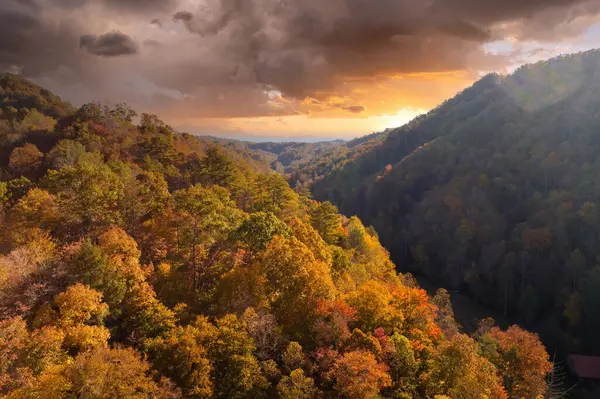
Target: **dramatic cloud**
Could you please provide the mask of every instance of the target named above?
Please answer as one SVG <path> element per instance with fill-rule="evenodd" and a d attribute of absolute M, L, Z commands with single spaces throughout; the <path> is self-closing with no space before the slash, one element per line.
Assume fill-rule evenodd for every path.
<path fill-rule="evenodd" d="M 400 106 L 429 107 L 444 98 L 438 97 L 464 86 L 486 71 L 499 70 L 527 58 L 532 49 L 520 51 L 519 45 L 533 41 L 557 43 L 581 35 L 591 25 L 599 21 L 600 1 L 594 0 L 199 0 L 1 0 L 0 5 L 0 69 L 20 71 L 24 75 L 45 83 L 77 102 L 98 98 L 113 101 L 126 100 L 136 106 L 175 118 L 279 117 L 293 115 L 326 115 L 356 118 L 397 112 Z M 496 42 L 512 43 L 516 51 L 493 53 L 487 47 Z"/>
<path fill-rule="evenodd" d="M 127 35 L 120 32 L 114 31 L 99 36 L 93 35 L 85 35 L 80 37 L 80 47 L 84 48 L 91 54 L 102 56 L 110 57 L 136 54 L 138 51 L 138 45 L 134 40 Z"/>

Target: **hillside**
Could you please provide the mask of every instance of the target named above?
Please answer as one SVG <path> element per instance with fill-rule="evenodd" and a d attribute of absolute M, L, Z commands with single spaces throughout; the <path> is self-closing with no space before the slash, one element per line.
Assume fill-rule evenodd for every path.
<path fill-rule="evenodd" d="M 347 142 L 341 140 L 317 142 L 254 142 L 230 139 L 208 136 L 199 136 L 200 140 L 218 144 L 226 148 L 233 148 L 255 154 L 267 161 L 272 169 L 284 175 L 288 175 L 297 170 L 303 168 L 316 162 L 317 159 L 324 157 L 333 152 L 347 148 Z"/>
<path fill-rule="evenodd" d="M 307 398 L 509 398 L 536 397 L 548 391 L 545 376 L 553 367 L 538 337 L 516 326 L 503 330 L 485 320 L 472 337 L 461 333 L 445 289 L 429 298 L 410 275 L 399 274 L 374 232 L 355 217 L 347 219 L 329 202 L 320 203 L 293 191 L 278 173 L 261 171 L 263 165 L 243 148 L 215 143 L 178 133 L 154 115 L 138 115 L 124 103 L 110 108 L 91 103 L 76 109 L 36 86 L 11 74 L 7 80 L 26 91 L 6 90 L 0 108 L 0 329 L 0 397 L 9 399 L 36 398 Z"/>
<path fill-rule="evenodd" d="M 599 250 L 600 216 L 600 185 L 597 178 L 600 168 L 600 51 L 589 51 L 522 67 L 509 76 L 489 75 L 427 114 L 390 133 L 385 140 L 338 171 L 329 174 L 314 184 L 313 193 L 317 200 L 331 200 L 347 215 L 355 214 L 374 228 L 400 270 L 412 271 L 452 288 L 462 288 L 483 304 L 541 330 L 548 343 L 562 352 L 571 351 L 599 354 L 600 317 L 597 311 L 600 287 Z"/>

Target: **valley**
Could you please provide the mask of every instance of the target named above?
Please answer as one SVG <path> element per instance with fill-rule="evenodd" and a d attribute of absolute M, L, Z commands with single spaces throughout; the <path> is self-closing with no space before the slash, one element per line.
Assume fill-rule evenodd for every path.
<path fill-rule="evenodd" d="M 14 329 L 23 322 L 30 325 L 24 343 L 51 327 L 69 336 L 59 305 L 65 295 L 103 296 L 112 310 L 99 324 L 86 320 L 73 322 L 102 337 L 95 344 L 70 343 L 74 361 L 86 362 L 85 356 L 131 356 L 110 351 L 109 342 L 122 344 L 149 357 L 152 373 L 175 380 L 174 391 L 190 395 L 196 382 L 172 373 L 167 356 L 177 350 L 177 340 L 195 336 L 208 368 L 202 370 L 206 393 L 222 398 L 237 390 L 272 394 L 290 388 L 288 378 L 301 378 L 307 392 L 365 389 L 385 393 L 402 392 L 424 398 L 441 391 L 437 381 L 417 379 L 408 386 L 386 379 L 393 360 L 385 356 L 388 339 L 418 340 L 415 328 L 428 337 L 426 345 L 443 368 L 444 349 L 456 344 L 474 350 L 468 362 L 492 364 L 500 358 L 482 356 L 490 339 L 498 346 L 515 339 L 541 349 L 538 338 L 511 323 L 539 334 L 548 351 L 562 358 L 571 353 L 600 354 L 595 338 L 600 331 L 597 309 L 600 280 L 600 189 L 596 177 L 600 162 L 600 51 L 591 51 L 524 66 L 509 76 L 488 75 L 464 91 L 402 127 L 348 141 L 309 143 L 255 143 L 181 134 L 152 114 L 138 115 L 124 103 L 112 109 L 96 102 L 75 108 L 49 92 L 15 75 L 3 74 L 0 160 L 3 209 L 0 266 L 2 329 Z M 245 356 L 254 379 L 244 388 L 232 388 L 212 370 L 228 371 L 232 364 L 217 365 L 219 356 L 204 333 L 225 334 L 228 328 L 245 329 L 248 346 Z M 374 345 L 375 384 L 358 388 L 332 384 L 323 373 L 336 372 L 349 355 L 370 363 L 369 345 Z M 261 347 L 250 322 L 276 323 L 277 348 Z M 319 371 L 310 368 L 327 348 L 336 350 L 337 366 Z M 499 382 L 493 397 L 505 398 L 504 375 L 495 368 L 486 378 Z M 537 386 L 552 365 L 537 352 Z M 297 370 L 280 359 L 293 349 L 299 357 Z M 29 393 L 27 386 L 0 385 L 0 392 Z M 298 314 L 298 306 L 318 303 L 317 313 Z M 26 365 L 24 358 L 6 366 L 6 374 Z M 415 377 L 434 366 L 422 364 L 408 374 Z M 62 364 L 61 378 L 73 379 L 73 370 Z M 53 312 L 50 321 L 38 321 L 47 307 Z M 269 377 L 266 367 L 276 368 L 284 377 Z M 160 317 L 148 324 L 128 308 L 145 318 Z M 389 307 L 384 316 L 375 307 Z"/>

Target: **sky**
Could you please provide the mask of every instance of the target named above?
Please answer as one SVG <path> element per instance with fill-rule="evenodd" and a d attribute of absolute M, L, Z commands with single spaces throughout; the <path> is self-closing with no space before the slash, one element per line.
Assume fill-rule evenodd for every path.
<path fill-rule="evenodd" d="M 96 100 L 111 104 L 126 102 L 141 112 L 154 113 L 180 131 L 244 139 L 303 140 L 351 138 L 401 125 L 464 89 L 488 72 L 508 73 L 519 65 L 559 55 L 600 47 L 600 0 L 0 0 L 0 70 L 21 74 L 77 105 Z"/>

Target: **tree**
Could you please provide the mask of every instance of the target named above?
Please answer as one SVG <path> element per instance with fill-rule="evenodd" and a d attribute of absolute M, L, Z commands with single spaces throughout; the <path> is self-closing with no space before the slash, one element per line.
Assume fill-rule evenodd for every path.
<path fill-rule="evenodd" d="M 78 165 L 82 159 L 86 158 L 86 149 L 84 145 L 79 142 L 71 140 L 63 139 L 58 142 L 50 151 L 47 155 L 46 161 L 50 167 L 57 170 L 65 166 L 70 166 L 74 167 Z"/>
<path fill-rule="evenodd" d="M 341 358 L 337 360 L 333 372 L 336 380 L 335 385 L 335 390 L 339 395 L 349 399 L 361 399 L 374 397 L 379 394 L 380 390 L 391 385 L 392 381 L 390 377 L 387 373 L 387 368 L 384 364 L 378 363 L 372 353 L 361 351 L 355 351 L 344 354 Z"/>
<path fill-rule="evenodd" d="M 11 211 L 8 219 L 9 233 L 14 243 L 24 243 L 34 230 L 41 231 L 48 231 L 54 229 L 59 221 L 59 210 L 54 197 L 46 191 L 38 188 L 33 188 L 28 191 L 26 195 L 19 199 Z"/>
<path fill-rule="evenodd" d="M 129 289 L 122 303 L 122 322 L 120 328 L 122 336 L 128 336 L 134 342 L 158 336 L 173 328 L 175 325 L 176 317 L 174 312 L 166 306 L 156 297 L 156 293 L 147 282 L 143 282 Z"/>
<path fill-rule="evenodd" d="M 305 357 L 302 346 L 296 342 L 290 342 L 284 353 L 282 355 L 282 360 L 284 367 L 291 371 L 302 368 L 305 362 Z"/>
<path fill-rule="evenodd" d="M 280 354 L 285 344 L 283 335 L 274 316 L 263 311 L 259 314 L 252 308 L 247 308 L 242 315 L 242 320 L 245 324 L 249 335 L 252 337 L 256 346 L 254 353 L 258 360 L 263 361 L 276 359 Z"/>
<path fill-rule="evenodd" d="M 305 333 L 310 324 L 309 320 L 314 311 L 315 300 L 331 298 L 334 288 L 329 275 L 328 266 L 324 263 L 316 260 L 312 252 L 303 244 L 294 238 L 288 239 L 277 235 L 267 246 L 265 250 L 255 261 L 264 277 L 264 289 L 274 313 L 282 327 L 298 338 Z"/>
<path fill-rule="evenodd" d="M 99 348 L 95 350 L 79 354 L 72 362 L 63 366 L 53 367 L 46 371 L 31 385 L 15 391 L 8 395 L 8 399 L 46 397 L 56 399 L 66 397 L 75 391 L 79 397 L 92 398 L 119 398 L 132 397 L 141 398 L 174 399 L 179 397 L 177 390 L 172 387 L 166 379 L 158 383 L 152 379 L 149 366 L 133 349 L 127 348 Z"/>
<path fill-rule="evenodd" d="M 137 116 L 137 112 L 131 108 L 128 104 L 124 103 L 118 103 L 114 109 L 110 110 L 110 114 L 117 122 L 122 123 L 131 123 L 136 116 Z"/>
<path fill-rule="evenodd" d="M 432 302 L 436 305 L 438 310 L 436 320 L 437 323 L 448 338 L 450 338 L 458 332 L 458 326 L 455 320 L 450 295 L 447 290 L 442 288 L 437 290 Z"/>
<path fill-rule="evenodd" d="M 25 143 L 23 146 L 15 148 L 11 153 L 9 159 L 9 167 L 15 174 L 22 175 L 29 174 L 36 171 L 40 167 L 43 155 L 36 146 L 30 143 Z"/>
<path fill-rule="evenodd" d="M 48 132 L 53 130 L 57 122 L 53 117 L 47 116 L 40 112 L 36 109 L 27 109 L 25 115 L 22 120 L 14 125 L 15 129 L 20 132 L 26 132 L 39 130 Z"/>
<path fill-rule="evenodd" d="M 247 332 L 244 322 L 233 315 L 227 315 L 216 321 L 216 339 L 208 343 L 209 355 L 213 363 L 213 379 L 215 383 L 215 398 L 243 398 L 255 396 L 266 390 L 268 384 L 261 372 L 260 365 L 254 356 L 255 344 Z"/>
<path fill-rule="evenodd" d="M 280 217 L 295 215 L 297 204 L 296 199 L 296 195 L 282 176 L 273 173 L 269 174 L 260 175 L 255 178 L 253 190 L 253 198 L 254 202 L 253 207 L 256 211 L 271 212 Z"/>
<path fill-rule="evenodd" d="M 598 287 L 600 287 L 600 267 L 597 266 L 587 272 L 582 280 L 580 292 L 583 312 L 587 321 L 587 327 L 583 332 L 587 344 L 585 348 L 587 350 L 594 353 L 600 353 L 600 345 L 594 337 L 600 333 L 600 315 L 597 310 L 600 305 L 600 294 L 598 291 Z"/>
<path fill-rule="evenodd" d="M 223 152 L 220 147 L 213 145 L 208 148 L 205 155 L 202 159 L 201 163 L 203 182 L 207 185 L 217 185 L 228 188 L 232 188 L 237 178 L 237 170 L 236 166 Z"/>
<path fill-rule="evenodd" d="M 290 373 L 289 378 L 288 376 L 284 376 L 277 385 L 277 393 L 279 398 L 284 399 L 311 399 L 315 398 L 318 392 L 317 388 L 315 388 L 313 379 L 305 376 L 304 371 L 300 369 L 296 369 Z"/>
<path fill-rule="evenodd" d="M 125 275 L 121 273 L 117 265 L 111 262 L 106 254 L 103 253 L 102 249 L 88 241 L 85 241 L 70 263 L 72 273 L 77 276 L 84 283 L 102 292 L 106 301 L 112 308 L 116 315 L 120 310 L 120 306 L 127 291 L 127 279 Z"/>
<path fill-rule="evenodd" d="M 106 225 L 119 222 L 121 218 L 119 204 L 123 197 L 123 185 L 116 174 L 112 172 L 108 166 L 104 165 L 97 167 L 84 166 L 78 167 L 66 166 L 57 171 L 50 170 L 41 185 L 54 195 L 59 206 L 60 212 L 63 219 L 77 227 L 87 230 L 93 225 Z"/>
<path fill-rule="evenodd" d="M 317 318 L 312 327 L 312 331 L 314 335 L 314 340 L 319 347 L 332 347 L 339 348 L 351 335 L 349 324 L 356 321 L 357 311 L 341 299 L 331 300 L 321 300 L 316 301 L 316 316 Z"/>
<path fill-rule="evenodd" d="M 55 297 L 54 301 L 58 309 L 54 323 L 57 327 L 63 330 L 65 335 L 63 345 L 71 351 L 75 352 L 89 349 L 97 347 L 105 347 L 110 337 L 110 332 L 103 325 L 104 320 L 108 313 L 108 306 L 101 302 L 102 294 L 88 287 L 81 284 L 77 284 L 70 287 L 64 292 L 59 294 Z"/>
<path fill-rule="evenodd" d="M 144 134 L 160 134 L 168 136 L 172 135 L 173 131 L 171 127 L 167 125 L 155 115 L 153 114 L 142 113 L 139 128 L 140 132 Z M 133 119 L 133 115 L 130 111 L 126 105 L 122 106 L 123 110 L 115 110 L 117 115 L 123 114 L 126 120 L 130 119 L 129 121 Z"/>
<path fill-rule="evenodd" d="M 410 341 L 405 337 L 397 333 L 390 337 L 389 342 L 390 346 L 384 355 L 386 363 L 389 367 L 389 373 L 393 381 L 392 390 L 397 393 L 409 394 L 415 396 L 419 383 L 417 376 L 419 365 Z"/>
<path fill-rule="evenodd" d="M 276 235 L 289 237 L 291 233 L 289 228 L 279 219 L 273 213 L 257 212 L 249 215 L 231 235 L 233 239 L 246 245 L 251 252 L 263 251 L 265 247 Z"/>
<path fill-rule="evenodd" d="M 316 205 L 311 209 L 310 214 L 311 225 L 314 227 L 328 244 L 336 244 L 340 238 L 341 219 L 337 208 L 330 202 L 325 202 Z"/>
<path fill-rule="evenodd" d="M 27 343 L 29 336 L 26 323 L 20 316 L 0 321 L 0 394 L 6 392 L 6 388 L 9 388 L 14 375 L 13 374 L 18 366 L 18 360 Z"/>
<path fill-rule="evenodd" d="M 475 399 L 484 398 L 505 399 L 506 395 L 498 377 L 494 365 L 485 358 L 479 355 L 477 344 L 470 338 L 462 334 L 457 334 L 450 340 L 443 343 L 437 348 L 431 369 L 431 373 L 428 377 L 429 395 L 441 394 L 458 399 Z"/>
<path fill-rule="evenodd" d="M 498 359 L 496 364 L 499 374 L 503 379 L 504 385 L 510 398 L 535 397 L 545 394 L 547 389 L 546 376 L 551 370 L 552 366 L 547 353 L 538 336 L 513 325 L 506 332 L 502 331 L 498 328 L 494 328 L 489 333 L 491 337 L 497 341 Z"/>
<path fill-rule="evenodd" d="M 307 246 L 314 254 L 315 258 L 328 264 L 332 262 L 332 257 L 330 248 L 334 247 L 343 251 L 342 249 L 336 246 L 328 246 L 326 242 L 321 237 L 317 231 L 308 223 L 304 222 L 297 217 L 289 219 L 285 221 L 296 238 Z"/>
<path fill-rule="evenodd" d="M 139 227 L 141 221 L 147 220 L 154 216 L 161 214 L 171 199 L 171 195 L 168 188 L 168 184 L 162 174 L 150 171 L 140 171 L 128 164 L 124 163 L 112 163 L 124 185 L 124 197 L 121 203 L 123 217 L 128 230 L 134 234 Z"/>
<path fill-rule="evenodd" d="M 207 338 L 215 334 L 213 326 L 206 324 L 183 326 L 179 326 L 171 330 L 164 336 L 154 338 L 146 341 L 144 345 L 155 368 L 176 383 L 181 389 L 186 398 L 204 398 L 211 397 L 213 393 L 213 383 L 210 378 L 213 370 L 212 364 L 208 357 Z M 207 331 L 202 330 L 201 327 L 206 327 Z"/>
<path fill-rule="evenodd" d="M 348 299 L 348 303 L 357 311 L 358 326 L 364 331 L 371 331 L 377 328 L 381 327 L 390 331 L 395 327 L 400 328 L 403 320 L 402 313 L 394 313 L 391 308 L 392 296 L 388 289 L 381 283 L 374 281 L 369 281 L 364 284 L 356 291 L 351 293 Z"/>
<path fill-rule="evenodd" d="M 77 284 L 70 287 L 64 292 L 59 294 L 55 297 L 54 301 L 58 308 L 58 325 L 62 327 L 68 327 L 76 324 L 93 323 L 101 325 L 108 312 L 108 306 L 101 301 L 102 294 L 82 284 Z"/>
<path fill-rule="evenodd" d="M 196 185 L 184 190 L 180 190 L 174 193 L 176 208 L 181 216 L 180 239 L 191 278 L 191 285 L 194 290 L 207 289 L 212 277 L 207 269 L 210 265 L 206 264 L 210 247 L 220 239 L 225 239 L 240 221 L 242 213 L 230 199 L 228 191 L 221 187 L 215 187 L 206 188 L 200 185 Z"/>
<path fill-rule="evenodd" d="M 567 261 L 566 266 L 566 270 L 570 278 L 571 288 L 573 291 L 577 291 L 579 286 L 580 280 L 586 268 L 587 261 L 579 249 L 577 249 L 572 252 Z"/>

